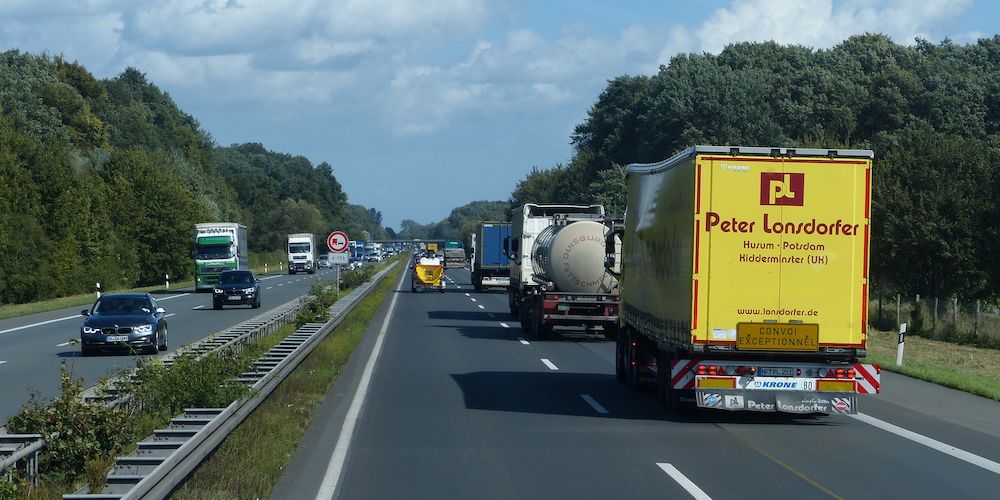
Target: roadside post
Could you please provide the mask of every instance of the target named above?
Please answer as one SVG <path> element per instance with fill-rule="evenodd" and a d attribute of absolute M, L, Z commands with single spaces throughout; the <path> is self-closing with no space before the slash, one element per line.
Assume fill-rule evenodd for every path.
<path fill-rule="evenodd" d="M 100 282 L 97 282 L 96 285 L 96 292 L 97 298 L 100 298 L 102 293 L 101 286 Z"/>
<path fill-rule="evenodd" d="M 165 274 L 165 288 L 169 289 L 170 285 L 169 276 L 169 274 Z"/>
<path fill-rule="evenodd" d="M 900 367 L 903 363 L 903 356 L 905 344 L 905 335 L 907 326 L 906 322 L 899 325 L 899 333 L 896 356 L 896 364 Z"/>

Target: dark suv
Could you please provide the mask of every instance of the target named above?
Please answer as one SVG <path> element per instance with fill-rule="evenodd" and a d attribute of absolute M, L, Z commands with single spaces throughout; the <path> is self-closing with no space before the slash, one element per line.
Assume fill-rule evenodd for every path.
<path fill-rule="evenodd" d="M 81 350 L 83 356 L 88 356 L 100 351 L 110 350 L 146 352 L 153 354 L 167 349 L 167 323 L 164 317 L 164 309 L 159 307 L 154 297 L 147 293 L 116 293 L 102 295 L 89 310 L 84 310 L 80 313 L 87 318 L 81 328 Z"/>
<path fill-rule="evenodd" d="M 261 304 L 260 293 L 260 282 L 250 270 L 232 270 L 221 273 L 213 291 L 213 308 L 219 310 L 226 304 L 247 304 L 254 308 L 259 308 Z"/>

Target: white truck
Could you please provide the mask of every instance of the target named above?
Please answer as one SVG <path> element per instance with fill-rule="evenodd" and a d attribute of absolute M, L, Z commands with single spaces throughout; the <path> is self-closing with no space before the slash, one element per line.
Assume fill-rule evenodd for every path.
<path fill-rule="evenodd" d="M 200 223 L 195 225 L 195 283 L 196 291 L 211 291 L 216 283 L 219 275 L 224 271 L 238 269 L 242 270 L 249 269 L 249 264 L 247 240 L 247 229 L 244 224 L 220 222 L 218 223 Z"/>
<path fill-rule="evenodd" d="M 515 210 L 512 219 L 510 236 L 505 246 L 510 260 L 510 285 L 508 289 L 510 312 L 521 321 L 522 328 L 537 338 L 543 338 L 551 334 L 554 326 L 575 326 L 613 338 L 617 334 L 618 316 L 617 280 L 605 269 L 605 240 L 607 229 L 604 224 L 604 208 L 600 205 L 545 205 L 527 204 Z"/>
<path fill-rule="evenodd" d="M 289 234 L 287 247 L 288 257 L 288 274 L 294 274 L 297 272 L 306 272 L 313 275 L 316 272 L 318 256 L 315 235 L 308 233 L 297 233 L 295 234 Z"/>

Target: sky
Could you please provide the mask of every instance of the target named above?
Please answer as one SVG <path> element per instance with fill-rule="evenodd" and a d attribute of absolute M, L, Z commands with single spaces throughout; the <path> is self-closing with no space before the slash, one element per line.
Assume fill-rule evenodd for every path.
<path fill-rule="evenodd" d="M 945 38 L 964 44 L 998 33 L 1000 2 L 981 0 L 626 0 L 612 1 L 564 0 L 57 0 L 0 0 L 0 48 L 59 55 L 82 64 L 100 78 L 111 78 L 132 65 L 195 117 L 220 146 L 257 141 L 269 149 L 331 164 L 350 201 L 381 210 L 385 224 L 397 228 L 403 218 L 425 223 L 441 220 L 454 208 L 475 200 L 504 200 L 532 167 L 547 168 L 571 160 L 570 137 L 609 80 L 621 75 L 653 74 L 679 52 L 719 52 L 730 42 L 767 40 L 827 49 L 855 33 L 878 32 L 910 45 L 917 36 L 937 43 Z"/>

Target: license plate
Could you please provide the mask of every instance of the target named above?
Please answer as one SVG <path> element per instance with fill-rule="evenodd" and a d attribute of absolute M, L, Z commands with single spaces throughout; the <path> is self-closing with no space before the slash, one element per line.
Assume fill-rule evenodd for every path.
<path fill-rule="evenodd" d="M 228 297 L 228 300 L 241 300 L 242 296 L 232 295 Z"/>
<path fill-rule="evenodd" d="M 757 370 L 757 375 L 767 377 L 791 377 L 795 376 L 793 368 L 782 368 L 762 367 Z"/>
<path fill-rule="evenodd" d="M 126 335 L 117 335 L 113 336 L 106 336 L 105 340 L 107 341 L 105 342 L 127 342 L 129 337 Z"/>
<path fill-rule="evenodd" d="M 737 350 L 795 351 L 818 351 L 818 325 L 814 324 L 745 323 L 738 323 L 737 328 Z"/>

